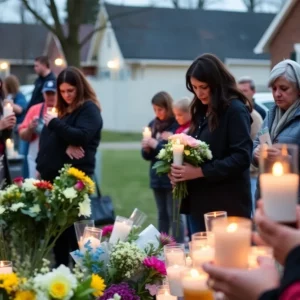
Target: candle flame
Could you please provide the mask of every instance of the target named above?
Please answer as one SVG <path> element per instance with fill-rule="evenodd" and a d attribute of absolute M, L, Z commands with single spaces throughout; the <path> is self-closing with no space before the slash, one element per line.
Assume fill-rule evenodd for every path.
<path fill-rule="evenodd" d="M 55 107 L 52 107 L 51 112 L 56 113 L 57 111 Z"/>
<path fill-rule="evenodd" d="M 217 213 L 215 211 L 214 213 L 214 217 L 216 218 L 217 217 Z"/>
<path fill-rule="evenodd" d="M 180 145 L 180 139 L 176 139 L 176 144 L 179 145 Z"/>
<path fill-rule="evenodd" d="M 6 107 L 10 107 L 11 108 L 12 107 L 11 103 L 8 102 L 6 105 Z"/>
<path fill-rule="evenodd" d="M 4 267 L 5 265 L 3 261 L 0 261 L 0 267 Z"/>
<path fill-rule="evenodd" d="M 229 232 L 235 232 L 236 231 L 238 227 L 237 223 L 230 223 L 232 224 L 228 225 L 226 231 Z"/>
<path fill-rule="evenodd" d="M 190 272 L 191 276 L 191 277 L 195 278 L 200 276 L 199 272 L 197 271 L 199 270 L 193 269 L 192 268 Z"/>
<path fill-rule="evenodd" d="M 279 177 L 283 175 L 283 165 L 279 162 L 275 162 L 277 163 L 274 163 L 272 170 L 272 174 L 277 177 Z"/>
<path fill-rule="evenodd" d="M 287 145 L 285 144 L 282 145 L 282 150 L 281 151 L 283 156 L 287 156 L 288 154 Z"/>

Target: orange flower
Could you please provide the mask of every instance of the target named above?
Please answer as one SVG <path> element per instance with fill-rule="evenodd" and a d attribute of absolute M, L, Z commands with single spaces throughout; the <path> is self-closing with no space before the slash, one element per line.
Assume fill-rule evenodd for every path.
<path fill-rule="evenodd" d="M 53 185 L 50 182 L 41 180 L 41 181 L 34 183 L 34 187 L 35 186 L 40 189 L 51 190 L 53 189 Z"/>

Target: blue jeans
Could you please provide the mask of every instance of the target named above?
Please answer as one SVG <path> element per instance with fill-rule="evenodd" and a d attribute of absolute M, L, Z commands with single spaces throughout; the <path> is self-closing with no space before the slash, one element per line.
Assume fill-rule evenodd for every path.
<path fill-rule="evenodd" d="M 187 220 L 189 224 L 190 227 L 191 235 L 195 233 L 200 232 L 206 231 L 205 223 L 204 218 L 204 216 L 201 218 L 190 215 L 187 215 Z"/>
<path fill-rule="evenodd" d="M 176 240 L 176 242 L 180 243 L 184 243 L 184 219 L 183 221 L 184 216 L 180 215 L 179 220 L 174 220 L 174 215 L 175 209 L 178 210 L 178 206 L 174 208 L 175 201 L 172 196 L 172 189 L 157 188 L 153 189 L 153 190 L 157 208 L 158 212 L 158 230 L 165 233 L 169 234 L 171 228 L 172 235 Z"/>
<path fill-rule="evenodd" d="M 252 202 L 252 206 L 254 211 L 255 211 L 256 205 L 255 194 L 257 187 L 257 177 L 252 177 L 252 175 L 250 179 L 251 181 L 251 188 Z"/>

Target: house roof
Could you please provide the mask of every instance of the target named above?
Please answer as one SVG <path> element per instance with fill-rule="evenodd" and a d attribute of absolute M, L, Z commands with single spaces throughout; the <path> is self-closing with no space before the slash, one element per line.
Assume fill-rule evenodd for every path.
<path fill-rule="evenodd" d="M 223 60 L 226 58 L 249 59 L 268 59 L 270 55 L 266 54 L 257 55 L 252 51 L 259 39 L 274 17 L 274 14 L 224 11 L 179 9 L 144 7 L 145 8 L 111 5 L 106 4 L 106 10 L 108 14 L 118 42 L 124 58 L 131 59 L 156 59 L 179 60 L 192 60 L 200 54 L 208 52 L 213 53 Z M 119 17 L 111 18 L 117 15 L 124 15 Z"/>
<path fill-rule="evenodd" d="M 43 26 L 35 24 L 20 24 L 4 23 L 0 23 L 0 38 L 1 42 L 0 53 L 0 59 L 8 59 L 17 60 L 24 59 L 31 60 L 40 55 L 44 52 L 45 45 L 47 36 L 47 30 Z"/>

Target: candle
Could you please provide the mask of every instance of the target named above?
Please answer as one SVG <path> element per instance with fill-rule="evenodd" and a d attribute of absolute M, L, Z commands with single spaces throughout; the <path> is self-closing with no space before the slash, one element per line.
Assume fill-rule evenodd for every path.
<path fill-rule="evenodd" d="M 3 117 L 5 117 L 9 116 L 13 114 L 13 107 L 11 103 L 6 103 L 3 108 Z"/>
<path fill-rule="evenodd" d="M 185 262 L 185 255 L 184 250 L 180 249 L 173 249 L 166 251 L 165 250 L 165 254 L 166 260 L 168 265 L 183 264 L 184 266 Z"/>
<path fill-rule="evenodd" d="M 55 117 L 56 119 L 58 117 L 58 113 L 56 108 L 54 107 L 48 107 L 47 109 L 47 113 Z"/>
<path fill-rule="evenodd" d="M 186 265 L 187 267 L 191 267 L 193 263 L 192 258 L 188 255 L 186 258 Z"/>
<path fill-rule="evenodd" d="M 109 242 L 113 244 L 117 243 L 119 241 L 125 241 L 129 234 L 131 230 L 133 222 L 132 221 L 132 220 L 117 216 L 115 221 L 113 229 Z"/>
<path fill-rule="evenodd" d="M 12 266 L 12 262 L 8 261 L 0 261 L 0 274 L 9 274 L 13 273 Z"/>
<path fill-rule="evenodd" d="M 9 157 L 13 157 L 15 153 L 14 150 L 14 143 L 11 139 L 7 139 L 6 142 L 6 146 L 7 156 Z"/>
<path fill-rule="evenodd" d="M 101 243 L 100 240 L 92 236 L 90 237 L 89 237 L 82 239 L 83 240 L 78 243 L 82 246 L 81 247 L 80 249 L 83 253 L 84 252 L 87 250 L 85 247 L 90 240 L 89 246 L 87 246 L 92 248 L 92 250 L 95 250 L 100 247 Z"/>
<path fill-rule="evenodd" d="M 209 289 L 207 285 L 208 275 L 195 269 L 188 269 L 190 270 L 183 271 L 181 274 L 181 281 L 183 290 L 184 298 L 186 300 L 212 300 L 214 299 L 213 292 Z"/>
<path fill-rule="evenodd" d="M 145 127 L 143 133 L 143 137 L 144 139 L 148 139 L 152 137 L 152 133 L 150 128 L 149 127 Z"/>
<path fill-rule="evenodd" d="M 160 286 L 158 289 L 156 296 L 156 300 L 177 300 L 177 297 L 170 295 L 169 286 L 163 285 L 165 286 Z"/>
<path fill-rule="evenodd" d="M 227 218 L 227 212 L 225 211 L 212 211 L 214 212 L 209 212 L 204 214 L 205 225 L 207 233 L 212 231 L 212 221 L 216 219 L 217 218 Z"/>
<path fill-rule="evenodd" d="M 88 249 L 92 249 L 92 251 L 94 251 L 98 248 L 100 247 L 101 243 L 102 233 L 102 229 L 101 229 L 94 227 L 90 227 L 86 226 L 84 230 L 84 233 L 82 239 L 81 237 L 78 243 L 79 243 L 80 250 L 83 252 L 87 251 Z"/>
<path fill-rule="evenodd" d="M 180 272 L 184 270 L 185 270 L 186 267 L 181 265 L 175 265 L 167 267 L 167 275 L 170 291 L 171 295 L 179 297 L 183 297 L 183 293 L 180 276 Z"/>
<path fill-rule="evenodd" d="M 193 255 L 192 253 L 193 261 L 193 266 L 196 268 L 202 268 L 203 263 L 207 262 L 211 262 L 214 261 L 215 253 L 215 251 L 213 247 L 209 246 L 205 246 L 197 249 L 196 247 L 193 247 Z"/>
<path fill-rule="evenodd" d="M 183 163 L 183 157 L 184 145 L 182 144 L 180 144 L 180 140 L 178 138 L 175 143 L 174 143 L 172 148 L 173 150 L 173 163 L 176 165 L 182 165 Z"/>
<path fill-rule="evenodd" d="M 248 268 L 248 257 L 250 248 L 251 240 L 251 220 L 244 218 L 234 217 L 230 217 L 226 219 L 217 219 L 213 221 L 213 232 L 215 236 L 215 263 L 220 266 L 232 268 Z"/>
<path fill-rule="evenodd" d="M 263 246 L 252 246 L 250 249 L 248 259 L 248 265 L 249 269 L 254 269 L 259 267 L 257 260 L 258 256 L 273 258 L 273 251 L 271 247 Z"/>

